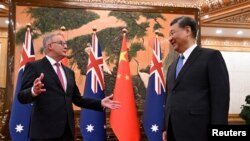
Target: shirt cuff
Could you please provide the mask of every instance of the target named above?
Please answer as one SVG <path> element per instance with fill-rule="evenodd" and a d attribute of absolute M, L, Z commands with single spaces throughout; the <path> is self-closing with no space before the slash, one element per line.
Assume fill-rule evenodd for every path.
<path fill-rule="evenodd" d="M 35 97 L 39 94 L 35 94 L 34 89 L 34 87 L 32 87 L 31 90 L 32 96 Z"/>

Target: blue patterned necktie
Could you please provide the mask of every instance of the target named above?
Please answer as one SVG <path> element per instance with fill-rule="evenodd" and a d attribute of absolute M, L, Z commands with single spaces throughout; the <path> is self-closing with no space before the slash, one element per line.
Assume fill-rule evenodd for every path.
<path fill-rule="evenodd" d="M 176 79 L 178 75 L 183 66 L 183 62 L 185 58 L 183 55 L 180 55 L 178 61 L 176 68 Z"/>

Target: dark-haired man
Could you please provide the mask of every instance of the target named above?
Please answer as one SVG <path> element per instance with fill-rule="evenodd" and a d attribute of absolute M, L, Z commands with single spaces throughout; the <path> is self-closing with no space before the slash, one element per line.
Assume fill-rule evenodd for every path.
<path fill-rule="evenodd" d="M 168 69 L 167 78 L 167 94 L 165 114 L 165 121 L 164 125 L 165 129 L 163 133 L 163 141 L 208 141 L 208 124 L 227 124 L 229 105 L 229 78 L 227 68 L 224 60 L 220 52 L 217 50 L 202 48 L 196 44 L 197 32 L 197 24 L 193 18 L 183 16 L 175 19 L 171 22 L 170 27 L 169 41 L 171 45 L 179 54 L 178 59 L 174 61 Z"/>

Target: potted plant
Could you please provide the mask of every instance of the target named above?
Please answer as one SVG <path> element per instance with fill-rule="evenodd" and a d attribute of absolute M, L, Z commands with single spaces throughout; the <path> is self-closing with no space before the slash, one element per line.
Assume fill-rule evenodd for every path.
<path fill-rule="evenodd" d="M 247 95 L 245 99 L 246 104 L 243 104 L 241 107 L 241 111 L 239 115 L 240 117 L 246 121 L 246 124 L 250 125 L 250 95 Z"/>

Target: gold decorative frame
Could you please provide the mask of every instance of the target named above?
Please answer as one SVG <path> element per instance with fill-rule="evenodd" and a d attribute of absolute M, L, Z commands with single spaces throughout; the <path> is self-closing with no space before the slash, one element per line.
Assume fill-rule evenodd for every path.
<path fill-rule="evenodd" d="M 8 115 L 11 110 L 12 100 L 13 98 L 14 86 L 16 79 L 14 74 L 17 68 L 14 66 L 17 56 L 15 56 L 16 44 L 16 19 L 18 15 L 16 11 L 17 6 L 41 7 L 58 8 L 80 9 L 103 10 L 119 11 L 132 12 L 156 13 L 162 13 L 184 15 L 188 15 L 192 16 L 199 22 L 200 17 L 199 16 L 199 9 L 195 8 L 181 8 L 174 5 L 159 2 L 153 3 L 155 2 L 128 1 L 123 0 L 123 1 L 117 0 L 119 1 L 111 0 L 91 0 L 69 1 L 71 0 L 66 1 L 46 0 L 41 1 L 31 0 L 11 0 L 10 3 L 10 15 L 9 13 L 10 22 L 9 26 L 8 57 L 7 80 L 6 85 L 7 85 L 6 92 L 4 108 L 5 114 Z M 5 135 L 7 139 L 9 135 Z M 8 129 L 4 128 L 5 132 Z M 198 41 L 200 44 L 200 37 Z M 167 24 L 163 26 L 168 26 Z M 6 127 L 7 122 L 4 127 Z M 199 34 L 200 36 L 200 31 Z"/>

